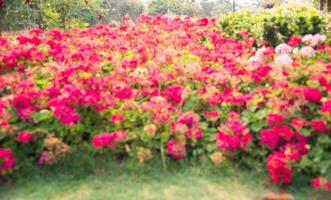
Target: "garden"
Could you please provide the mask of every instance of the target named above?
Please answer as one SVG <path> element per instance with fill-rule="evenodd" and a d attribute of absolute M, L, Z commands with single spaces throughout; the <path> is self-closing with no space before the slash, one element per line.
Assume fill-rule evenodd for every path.
<path fill-rule="evenodd" d="M 274 7 L 256 12 L 241 10 L 222 14 L 217 17 L 193 15 L 189 13 L 147 13 L 119 16 L 120 20 L 103 21 L 105 15 L 89 10 L 96 18 L 97 24 L 87 26 L 81 21 L 74 21 L 66 17 L 65 26 L 59 26 L 64 17 L 54 9 L 45 11 L 55 17 L 55 21 L 39 20 L 40 15 L 35 15 L 36 23 L 29 29 L 10 31 L 2 27 L 0 39 L 0 199 L 207 199 L 212 200 L 245 199 L 285 200 L 298 199 L 331 200 L 331 16 L 309 4 L 281 4 Z M 0 12 L 6 12 L 6 1 L 0 1 Z M 13 18 L 1 18 L 3 26 Z M 27 1 L 24 6 L 38 6 L 32 1 Z"/>

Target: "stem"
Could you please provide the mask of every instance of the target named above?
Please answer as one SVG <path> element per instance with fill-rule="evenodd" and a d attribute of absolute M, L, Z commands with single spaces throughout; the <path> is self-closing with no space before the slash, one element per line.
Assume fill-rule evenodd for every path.
<path fill-rule="evenodd" d="M 161 137 L 160 146 L 162 160 L 162 164 L 165 171 L 167 171 L 166 156 L 165 157 L 164 144 L 163 140 Z"/>

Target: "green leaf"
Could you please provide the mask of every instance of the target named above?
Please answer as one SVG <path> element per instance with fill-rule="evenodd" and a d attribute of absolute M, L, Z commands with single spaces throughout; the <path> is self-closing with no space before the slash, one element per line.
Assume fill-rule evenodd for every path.
<path fill-rule="evenodd" d="M 40 112 L 36 112 L 32 114 L 33 121 L 36 123 L 38 123 L 52 118 L 53 117 L 53 113 L 51 111 L 47 110 L 41 110 Z"/>

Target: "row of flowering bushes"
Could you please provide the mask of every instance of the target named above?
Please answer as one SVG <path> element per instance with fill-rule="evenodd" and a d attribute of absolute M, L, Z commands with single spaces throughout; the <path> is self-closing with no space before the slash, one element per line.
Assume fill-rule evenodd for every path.
<path fill-rule="evenodd" d="M 240 33 L 243 29 L 249 32 L 249 33 L 260 41 L 264 40 L 274 47 L 283 42 L 287 42 L 290 37 L 294 35 L 319 34 L 325 34 L 329 32 L 330 26 L 330 17 L 329 15 L 318 10 L 312 5 L 308 3 L 300 4 L 293 2 L 271 9 L 266 9 L 259 12 L 253 11 L 246 11 L 229 13 L 229 14 L 221 16 L 219 23 L 225 35 L 232 37 L 240 37 Z"/>
<path fill-rule="evenodd" d="M 65 32 L 57 29 L 46 31 L 34 29 L 13 39 L 0 38 L 0 172 L 3 176 L 22 166 L 21 161 L 27 158 L 41 165 L 53 165 L 77 147 L 86 148 L 92 154 L 110 152 L 115 156 L 136 156 L 141 165 L 155 154 L 161 154 L 165 165 L 170 158 L 176 160 L 207 156 L 217 165 L 225 158 L 253 166 L 258 162 L 264 162 L 273 182 L 278 185 L 291 184 L 293 172 L 314 178 L 312 186 L 330 191 L 330 184 L 327 179 L 331 164 L 330 154 L 331 144 L 330 132 L 331 116 L 331 46 L 324 44 L 326 37 L 318 34 L 292 37 L 289 41 L 276 47 L 264 46 L 257 48 L 256 40 L 243 31 L 241 40 L 226 38 L 218 28 L 216 19 L 184 17 L 143 16 L 134 24 L 127 18 L 123 24 L 111 24 Z"/>

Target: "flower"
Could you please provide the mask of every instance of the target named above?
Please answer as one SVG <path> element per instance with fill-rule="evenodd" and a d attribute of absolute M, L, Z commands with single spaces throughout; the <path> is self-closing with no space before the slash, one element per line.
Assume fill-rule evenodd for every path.
<path fill-rule="evenodd" d="M 318 189 L 319 190 L 331 192 L 331 182 L 324 177 L 318 177 L 312 180 L 311 181 L 311 185 L 314 189 Z"/>
<path fill-rule="evenodd" d="M 97 135 L 92 138 L 92 145 L 97 149 L 104 147 L 109 148 L 113 148 L 113 150 L 116 146 L 116 142 L 124 140 L 126 136 L 124 130 L 120 130 L 122 131 L 116 131 L 112 133 L 105 133 Z"/>
<path fill-rule="evenodd" d="M 302 57 L 309 58 L 315 56 L 315 51 L 312 47 L 308 46 L 304 46 L 306 47 L 302 47 L 299 52 L 299 53 Z"/>
<path fill-rule="evenodd" d="M 320 119 L 314 119 L 316 120 L 312 120 L 310 123 L 310 125 L 315 131 L 320 132 L 327 132 L 328 130 L 328 128 L 324 120 Z"/>
<path fill-rule="evenodd" d="M 326 103 L 325 101 L 321 107 L 321 111 L 323 112 L 326 112 L 330 114 L 331 114 L 331 100 L 327 100 Z"/>
<path fill-rule="evenodd" d="M 285 155 L 287 159 L 293 161 L 297 161 L 302 158 L 302 157 L 308 153 L 308 149 L 307 144 L 306 144 L 302 142 L 300 143 L 290 143 L 286 144 L 280 148 L 280 151 Z"/>
<path fill-rule="evenodd" d="M 8 170 L 9 169 L 13 168 L 16 161 L 11 150 L 12 149 L 6 148 L 7 149 L 0 148 L 0 175 L 4 175 Z"/>
<path fill-rule="evenodd" d="M 216 121 L 219 117 L 219 112 L 217 111 L 208 111 L 210 112 L 205 112 L 204 115 L 206 118 L 212 121 Z"/>
<path fill-rule="evenodd" d="M 278 145 L 281 139 L 278 132 L 274 129 L 265 129 L 260 132 L 261 136 L 260 137 L 260 142 L 263 144 L 267 144 L 267 146 L 271 149 L 275 149 Z"/>
<path fill-rule="evenodd" d="M 305 35 L 302 40 L 305 43 L 312 46 L 315 46 L 325 41 L 326 40 L 326 36 L 324 35 L 317 34 L 313 35 L 311 34 L 307 34 L 309 35 Z"/>
<path fill-rule="evenodd" d="M 288 184 L 292 182 L 292 170 L 291 168 L 287 166 L 287 160 L 286 155 L 280 152 L 274 151 L 267 159 L 267 168 L 271 177 L 272 181 L 275 183 L 283 183 Z"/>
<path fill-rule="evenodd" d="M 285 43 L 283 43 L 279 45 L 275 48 L 275 52 L 278 54 L 287 54 L 291 53 L 292 49 L 293 48 Z"/>
<path fill-rule="evenodd" d="M 246 126 L 236 119 L 236 115 L 232 115 L 229 119 L 225 124 L 221 124 L 219 128 L 219 132 L 216 134 L 216 138 L 217 146 L 218 146 L 220 150 L 237 150 L 241 148 L 241 149 L 245 150 L 247 145 L 251 140 L 251 135 L 246 127 Z"/>
<path fill-rule="evenodd" d="M 145 126 L 144 129 L 144 130 L 147 134 L 149 138 L 153 138 L 155 136 L 156 130 L 157 129 L 155 125 L 153 124 L 149 124 Z"/>
<path fill-rule="evenodd" d="M 113 116 L 112 114 L 111 121 L 114 123 L 119 122 L 123 122 L 125 119 L 123 115 L 118 114 L 114 114 Z"/>
<path fill-rule="evenodd" d="M 137 157 L 140 165 L 141 165 L 146 161 L 150 160 L 152 157 L 152 153 L 150 149 L 142 148 L 144 147 L 139 147 L 137 154 Z"/>
<path fill-rule="evenodd" d="M 17 137 L 20 142 L 24 143 L 28 143 L 33 139 L 33 135 L 29 132 L 27 131 L 21 131 L 18 135 Z"/>
<path fill-rule="evenodd" d="M 300 36 L 294 36 L 290 37 L 290 38 L 287 44 L 292 47 L 296 47 L 297 46 L 302 42 L 302 37 Z"/>
<path fill-rule="evenodd" d="M 172 140 L 168 141 L 166 145 L 167 147 L 166 151 L 167 153 L 167 154 L 171 155 L 172 158 L 177 159 L 181 159 L 185 156 L 186 152 L 186 148 L 185 145 L 179 143 L 179 142 L 175 140 Z"/>
<path fill-rule="evenodd" d="M 267 117 L 267 124 L 270 126 L 280 125 L 284 122 L 284 118 L 283 115 L 276 113 L 269 113 Z"/>
<path fill-rule="evenodd" d="M 322 97 L 322 92 L 321 94 L 320 90 L 313 88 L 307 87 L 305 88 L 304 89 L 304 95 L 305 99 L 311 102 L 317 103 L 320 102 L 320 101 Z"/>
<path fill-rule="evenodd" d="M 293 60 L 290 55 L 286 54 L 280 54 L 282 55 L 278 55 L 275 59 L 275 64 L 281 66 L 288 66 L 292 65 L 293 61 Z"/>
<path fill-rule="evenodd" d="M 221 152 L 214 152 L 211 156 L 210 154 L 210 158 L 213 163 L 217 166 L 222 162 L 225 158 Z"/>
<path fill-rule="evenodd" d="M 171 102 L 177 104 L 182 102 L 183 100 L 182 93 L 183 95 L 183 90 L 182 86 L 177 85 L 173 85 L 171 86 L 170 86 L 163 91 L 162 96 L 163 96 L 169 100 Z"/>
<path fill-rule="evenodd" d="M 296 118 L 291 120 L 291 124 L 293 127 L 300 128 L 306 126 L 307 123 L 305 119 L 303 118 Z"/>

